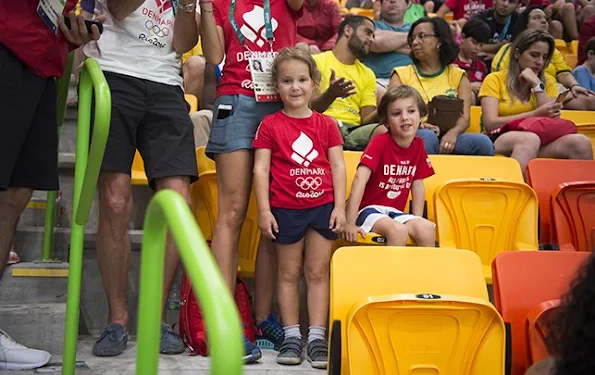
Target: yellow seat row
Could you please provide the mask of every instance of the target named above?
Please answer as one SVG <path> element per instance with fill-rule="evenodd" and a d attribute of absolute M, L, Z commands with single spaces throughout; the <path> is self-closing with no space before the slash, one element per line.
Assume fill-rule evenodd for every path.
<path fill-rule="evenodd" d="M 503 319 L 489 301 L 480 259 L 470 251 L 453 249 L 384 247 L 380 248 L 344 247 L 335 252 L 331 261 L 330 288 L 330 349 L 328 374 L 333 375 L 440 374 L 503 375 L 505 370 L 505 329 Z"/>

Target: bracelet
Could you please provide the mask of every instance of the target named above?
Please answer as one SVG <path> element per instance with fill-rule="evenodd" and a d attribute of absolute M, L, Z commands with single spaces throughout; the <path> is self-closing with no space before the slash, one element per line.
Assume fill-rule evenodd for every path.
<path fill-rule="evenodd" d="M 196 9 L 196 2 L 192 2 L 184 4 L 180 2 L 181 3 L 178 3 L 177 9 L 183 12 L 188 13 L 195 13 Z"/>
<path fill-rule="evenodd" d="M 576 86 L 582 86 L 578 83 L 575 83 L 573 84 L 568 88 L 571 89 Z"/>

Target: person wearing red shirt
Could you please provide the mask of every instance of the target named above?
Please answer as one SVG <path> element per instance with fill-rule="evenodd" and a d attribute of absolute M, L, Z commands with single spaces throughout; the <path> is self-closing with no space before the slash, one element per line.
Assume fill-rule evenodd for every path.
<path fill-rule="evenodd" d="M 484 43 L 489 41 L 491 31 L 488 25 L 482 20 L 476 18 L 468 21 L 463 27 L 461 35 L 461 42 L 458 55 L 453 64 L 466 71 L 470 82 L 473 95 L 472 104 L 477 104 L 477 97 L 483 81 L 488 72 L 487 66 L 479 59 L 478 55 Z"/>
<path fill-rule="evenodd" d="M 42 2 L 38 0 L 0 1 L 0 112 L 3 116 L 0 125 L 0 207 L 0 276 L 4 269 L 16 231 L 16 225 L 34 190 L 58 190 L 58 171 L 57 167 L 58 141 L 56 114 L 56 78 L 62 76 L 66 64 L 68 51 L 76 48 L 92 39 L 99 39 L 99 29 L 93 25 L 92 33 L 88 33 L 82 16 L 75 16 L 72 12 L 76 4 L 75 0 L 56 2 Z M 43 366 L 51 359 L 50 354 L 44 351 L 27 348 L 14 342 L 4 331 L 0 330 L 0 370 L 11 370 L 31 369 Z M 70 29 L 64 24 L 64 17 L 68 17 L 71 25 Z"/>
<path fill-rule="evenodd" d="M 299 321 L 299 286 L 302 264 L 307 285 L 308 310 L 310 327 L 308 331 L 307 358 L 314 368 L 327 368 L 328 350 L 326 340 L 326 330 L 329 302 L 329 268 L 333 242 L 341 232 L 345 223 L 345 184 L 346 178 L 341 134 L 335 121 L 331 118 L 311 110 L 309 104 L 314 88 L 320 82 L 320 74 L 310 54 L 299 48 L 286 48 L 278 55 L 273 64 L 273 78 L 284 106 L 282 111 L 266 116 L 259 127 L 253 145 L 255 149 L 254 183 L 259 213 L 259 226 L 263 235 L 275 242 L 278 260 L 278 301 L 285 336 L 277 358 L 278 363 L 288 365 L 301 364 L 303 347 Z"/>
<path fill-rule="evenodd" d="M 307 44 L 311 53 L 314 54 L 330 50 L 333 48 L 337 39 L 339 26 L 342 20 L 338 4 L 335 0 L 309 0 L 304 2 L 303 14 L 298 21 L 297 28 L 297 42 Z"/>
<path fill-rule="evenodd" d="M 296 45 L 297 21 L 302 12 L 303 0 L 218 0 L 213 3 L 215 25 L 201 26 L 201 38 L 204 55 L 208 63 L 219 66 L 225 55 L 225 61 L 215 100 L 212 126 L 206 150 L 208 156 L 214 159 L 218 173 L 217 181 L 219 208 L 218 216 L 213 233 L 211 248 L 224 279 L 232 292 L 235 288 L 238 259 L 240 232 L 247 210 L 252 184 L 253 153 L 252 144 L 257 127 L 265 115 L 276 112 L 282 109 L 271 79 L 270 67 L 273 59 L 282 48 Z M 274 318 L 270 315 L 274 294 L 273 284 L 275 264 L 270 241 L 263 237 L 258 252 L 256 263 L 254 313 L 257 325 L 263 337 L 278 348 L 284 332 Z M 263 355 L 257 347 L 245 339 L 245 362 L 254 362 Z M 204 38 L 205 34 L 211 27 L 215 28 L 220 38 Z M 261 61 L 263 72 L 253 70 L 255 60 Z"/>
<path fill-rule="evenodd" d="M 425 195 L 423 180 L 433 175 L 434 171 L 424 147 L 423 140 L 415 135 L 422 119 L 427 113 L 426 107 L 419 93 L 410 86 L 403 85 L 390 87 L 379 105 L 378 112 L 381 124 L 385 125 L 389 131 L 373 138 L 362 155 L 353 183 L 346 210 L 347 224 L 342 236 L 345 241 L 356 242 L 358 233 L 364 236 L 371 231 L 385 236 L 387 246 L 405 246 L 410 235 L 418 247 L 435 247 L 435 224 L 422 217 Z M 411 214 L 403 213 L 410 191 L 412 196 Z"/>
<path fill-rule="evenodd" d="M 461 27 L 470 19 L 477 14 L 493 7 L 492 0 L 447 0 L 440 8 L 437 13 L 437 17 L 443 17 L 448 13 L 453 12 L 453 20 L 458 22 Z"/>
<path fill-rule="evenodd" d="M 590 39 L 595 36 L 595 16 L 592 17 L 584 21 L 581 26 L 580 30 L 578 50 L 578 59 L 577 66 L 582 65 L 585 61 L 586 57 L 584 52 L 587 44 Z"/>

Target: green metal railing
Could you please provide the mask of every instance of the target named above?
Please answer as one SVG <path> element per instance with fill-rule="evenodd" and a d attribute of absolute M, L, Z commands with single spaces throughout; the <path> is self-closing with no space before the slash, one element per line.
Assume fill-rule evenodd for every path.
<path fill-rule="evenodd" d="M 239 315 L 234 301 L 223 279 L 201 232 L 187 204 L 181 195 L 171 190 L 165 190 L 157 193 L 148 205 L 144 221 L 144 230 L 142 246 L 137 347 L 137 374 L 154 375 L 158 374 L 158 359 L 162 305 L 166 234 L 169 229 L 176 244 L 186 271 L 192 283 L 194 292 L 201 306 L 205 322 L 211 358 L 211 373 L 218 375 L 238 375 L 242 373 L 243 343 Z"/>
<path fill-rule="evenodd" d="M 46 206 L 44 229 L 43 246 L 42 250 L 41 261 L 48 261 L 52 259 L 53 248 L 54 244 L 54 229 L 56 217 L 56 209 L 57 191 L 48 191 L 47 195 Z M 69 86 L 72 69 L 72 63 L 75 55 L 72 52 L 68 57 L 68 61 L 62 78 L 57 83 L 57 115 L 58 137 L 58 145 L 60 137 L 62 124 L 64 119 Z"/>
<path fill-rule="evenodd" d="M 83 251 L 84 229 L 87 222 L 96 188 L 99 173 L 108 136 L 111 116 L 111 95 L 109 87 L 99 65 L 96 60 L 89 58 L 84 63 L 80 76 L 79 88 L 77 138 L 75 163 L 72 224 L 71 229 L 68 286 L 63 357 L 63 365 L 62 374 L 74 375 L 78 334 Z M 95 99 L 93 135 L 91 144 L 89 148 L 92 93 Z"/>

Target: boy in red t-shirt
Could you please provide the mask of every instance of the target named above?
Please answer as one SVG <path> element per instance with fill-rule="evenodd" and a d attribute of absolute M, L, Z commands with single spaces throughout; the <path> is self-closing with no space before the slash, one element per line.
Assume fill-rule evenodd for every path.
<path fill-rule="evenodd" d="M 356 242 L 358 233 L 365 234 L 372 231 L 386 237 L 387 246 L 405 246 L 410 235 L 418 246 L 435 247 L 435 224 L 422 217 L 425 195 L 423 179 L 433 175 L 434 171 L 424 147 L 422 139 L 416 136 L 422 117 L 427 114 L 426 106 L 418 92 L 409 86 L 404 85 L 390 88 L 382 99 L 378 109 L 379 122 L 388 128 L 388 132 L 375 137 L 370 142 L 363 154 L 354 179 L 346 210 L 347 222 L 345 230 L 342 236 L 345 241 Z M 411 210 L 412 214 L 403 213 L 410 191 L 412 196 Z"/>
<path fill-rule="evenodd" d="M 458 57 L 453 63 L 466 71 L 472 88 L 473 96 L 472 104 L 477 104 L 477 96 L 484 78 L 488 74 L 487 67 L 478 57 L 483 45 L 488 42 L 491 35 L 491 30 L 487 23 L 480 19 L 475 18 L 468 21 L 464 26 L 461 33 L 461 42 Z"/>
<path fill-rule="evenodd" d="M 257 131 L 253 146 L 255 150 L 254 183 L 259 212 L 259 226 L 263 235 L 275 242 L 278 260 L 278 302 L 285 336 L 276 361 L 281 364 L 296 365 L 301 363 L 303 345 L 299 322 L 299 285 L 303 260 L 302 254 L 305 248 L 304 273 L 308 288 L 309 329 L 307 351 L 308 361 L 316 368 L 326 368 L 328 357 L 326 330 L 329 299 L 329 267 L 333 242 L 345 225 L 345 204 L 346 178 L 341 135 L 335 121 L 329 117 L 313 111 L 309 107 L 313 89 L 320 79 L 320 74 L 310 54 L 297 48 L 286 48 L 280 52 L 273 62 L 272 75 L 284 107 L 282 111 L 264 117 Z"/>

